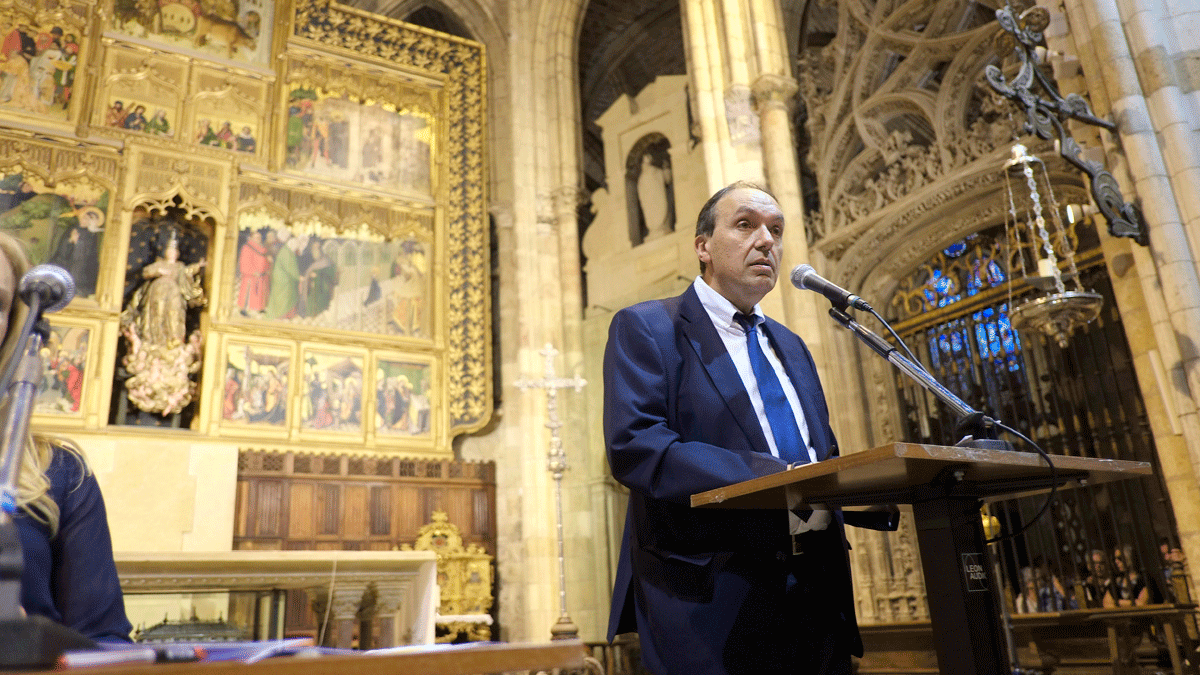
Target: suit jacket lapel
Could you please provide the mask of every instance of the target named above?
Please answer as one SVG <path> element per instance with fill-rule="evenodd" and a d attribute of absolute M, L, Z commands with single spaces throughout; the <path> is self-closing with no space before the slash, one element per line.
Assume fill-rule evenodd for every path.
<path fill-rule="evenodd" d="M 713 385 L 725 402 L 751 445 L 759 452 L 770 453 L 769 446 L 742 380 L 725 347 L 724 343 L 699 299 L 693 287 L 689 287 L 683 295 L 680 314 L 686 321 L 682 328 L 684 333 L 708 374 Z"/>
<path fill-rule="evenodd" d="M 773 321 L 763 322 L 763 329 L 781 361 L 797 393 L 809 432 L 810 442 L 815 451 L 818 462 L 828 458 L 831 452 L 828 435 L 824 431 L 825 424 L 819 416 L 819 411 L 814 395 L 818 382 L 807 363 L 798 357 L 804 348 L 798 342 L 793 345 L 790 339 L 782 345 L 771 325 Z"/>

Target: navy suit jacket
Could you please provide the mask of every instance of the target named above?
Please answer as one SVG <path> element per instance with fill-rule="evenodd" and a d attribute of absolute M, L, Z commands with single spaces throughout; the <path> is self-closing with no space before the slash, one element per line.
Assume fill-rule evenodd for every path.
<path fill-rule="evenodd" d="M 786 510 L 690 509 L 690 495 L 785 470 L 786 463 L 770 454 L 767 441 L 737 369 L 692 286 L 682 296 L 643 303 L 619 311 L 612 320 L 605 356 L 604 430 L 612 475 L 630 490 L 629 507 L 615 582 L 608 639 L 620 633 L 639 631 L 645 651 L 647 626 L 639 627 L 634 596 L 642 598 L 643 621 L 677 625 L 680 630 L 656 630 L 654 649 L 664 660 L 706 649 L 719 656 L 738 631 L 737 623 L 756 614 L 754 594 L 734 595 L 737 606 L 714 606 L 714 588 L 742 579 L 771 586 L 775 580 L 754 578 L 755 563 L 737 564 L 765 554 L 782 560 L 789 541 Z M 762 326 L 796 389 L 819 461 L 837 455 L 836 441 L 830 427 L 828 410 L 810 352 L 798 336 L 769 317 Z M 832 546 L 821 571 L 836 588 L 844 625 L 813 628 L 840 632 L 839 639 L 859 656 L 862 649 L 855 618 L 841 511 L 830 525 Z M 719 661 L 704 672 L 725 672 Z"/>

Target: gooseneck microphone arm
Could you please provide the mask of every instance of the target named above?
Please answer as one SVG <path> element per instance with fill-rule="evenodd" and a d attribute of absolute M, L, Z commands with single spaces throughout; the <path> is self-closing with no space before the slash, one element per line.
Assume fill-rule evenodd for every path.
<path fill-rule="evenodd" d="M 890 362 L 899 370 L 935 395 L 940 400 L 952 409 L 960 419 L 971 418 L 982 415 L 940 383 L 922 367 L 903 355 L 892 345 L 877 334 L 861 325 L 844 312 L 836 308 L 831 308 L 828 313 L 840 324 L 851 332 L 875 352 Z"/>

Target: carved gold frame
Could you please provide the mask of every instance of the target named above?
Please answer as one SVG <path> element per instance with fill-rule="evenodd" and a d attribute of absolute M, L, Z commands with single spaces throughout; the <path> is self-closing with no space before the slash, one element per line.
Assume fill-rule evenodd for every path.
<path fill-rule="evenodd" d="M 491 339 L 487 196 L 485 142 L 487 135 L 485 124 L 486 69 L 483 45 L 414 26 L 326 0 L 302 0 L 296 4 L 288 45 L 342 57 L 442 79 L 442 103 L 445 116 L 440 156 L 462 159 L 436 167 L 445 174 L 439 184 L 446 187 L 438 197 L 438 229 L 445 234 L 437 242 L 446 252 L 446 265 L 434 273 L 445 280 L 448 318 L 456 328 L 446 335 L 444 357 L 448 386 L 450 435 L 472 431 L 486 425 L 491 413 Z"/>

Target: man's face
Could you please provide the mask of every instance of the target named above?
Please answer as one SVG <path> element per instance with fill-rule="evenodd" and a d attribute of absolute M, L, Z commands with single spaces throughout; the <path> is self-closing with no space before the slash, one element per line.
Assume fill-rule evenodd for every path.
<path fill-rule="evenodd" d="M 694 242 L 698 259 L 705 264 L 704 279 L 712 288 L 729 300 L 740 310 L 748 313 L 776 284 L 780 262 L 784 217 L 776 201 L 762 191 L 751 188 L 737 188 L 727 193 L 716 205 L 714 232 L 709 236 L 698 236 Z"/>

